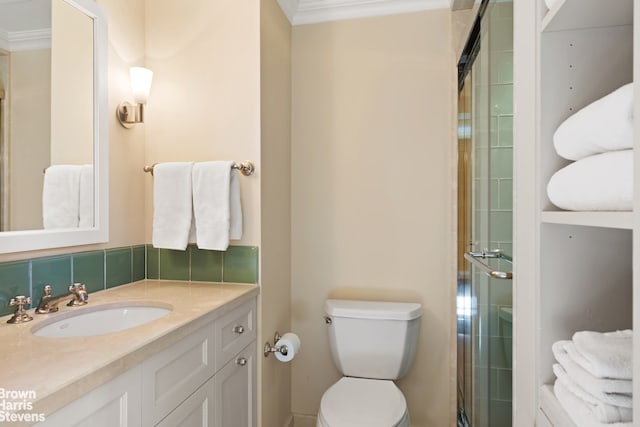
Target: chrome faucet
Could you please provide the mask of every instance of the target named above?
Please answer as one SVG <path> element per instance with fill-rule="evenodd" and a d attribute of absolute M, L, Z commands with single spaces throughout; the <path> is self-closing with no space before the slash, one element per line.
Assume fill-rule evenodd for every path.
<path fill-rule="evenodd" d="M 41 314 L 45 314 L 58 311 L 58 307 L 59 303 L 72 297 L 66 306 L 78 306 L 87 304 L 88 300 L 88 293 L 84 284 L 80 283 L 76 283 L 69 286 L 68 290 L 69 292 L 63 295 L 55 296 L 52 295 L 52 290 L 51 285 L 48 284 L 43 287 L 43 294 L 37 307 L 35 312 Z"/>

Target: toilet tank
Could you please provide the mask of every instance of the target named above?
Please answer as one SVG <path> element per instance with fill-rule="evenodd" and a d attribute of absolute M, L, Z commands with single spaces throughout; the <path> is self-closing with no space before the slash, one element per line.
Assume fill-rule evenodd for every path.
<path fill-rule="evenodd" d="M 337 368 L 346 376 L 366 378 L 395 380 L 404 376 L 414 361 L 419 333 L 419 324 L 422 313 L 421 305 L 417 303 L 343 300 L 326 300 L 325 311 L 328 317 L 329 340 L 332 357 Z"/>

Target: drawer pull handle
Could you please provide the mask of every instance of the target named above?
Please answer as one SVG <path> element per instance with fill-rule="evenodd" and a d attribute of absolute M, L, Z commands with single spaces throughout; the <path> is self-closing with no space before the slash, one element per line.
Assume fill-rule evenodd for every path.
<path fill-rule="evenodd" d="M 240 366 L 245 366 L 248 362 L 246 358 L 244 357 L 240 357 L 236 360 L 236 364 Z"/>
<path fill-rule="evenodd" d="M 245 330 L 243 326 L 242 325 L 238 325 L 233 328 L 233 332 L 239 334 L 243 334 Z"/>

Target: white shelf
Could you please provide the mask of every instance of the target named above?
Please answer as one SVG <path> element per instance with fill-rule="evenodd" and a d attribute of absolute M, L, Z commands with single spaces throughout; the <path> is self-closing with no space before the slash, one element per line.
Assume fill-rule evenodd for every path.
<path fill-rule="evenodd" d="M 633 21 L 633 0 L 560 0 L 556 6 L 546 14 L 542 22 L 542 31 L 546 32 L 583 29 L 588 28 L 609 27 L 627 25 L 632 25 Z"/>
<path fill-rule="evenodd" d="M 541 219 L 542 223 L 585 226 L 609 228 L 626 229 L 632 230 L 633 226 L 633 212 L 604 212 L 600 211 L 588 212 L 560 211 L 545 211 L 541 213 Z"/>
<path fill-rule="evenodd" d="M 543 385 L 540 389 L 540 408 L 550 422 L 555 427 L 576 427 L 575 423 L 570 418 L 554 394 L 552 385 Z"/>

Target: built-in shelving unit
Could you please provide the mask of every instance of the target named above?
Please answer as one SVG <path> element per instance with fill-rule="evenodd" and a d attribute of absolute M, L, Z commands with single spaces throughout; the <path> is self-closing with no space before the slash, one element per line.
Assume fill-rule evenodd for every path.
<path fill-rule="evenodd" d="M 514 286 L 533 285 L 533 307 L 517 306 L 526 299 L 516 297 L 515 322 L 533 322 L 535 335 L 528 344 L 533 354 L 531 363 L 534 373 L 516 372 L 515 405 L 526 405 L 527 389 L 521 385 L 530 381 L 537 392 L 535 422 L 537 426 L 576 427 L 555 398 L 551 386 L 555 379 L 552 369 L 554 361 L 550 346 L 560 339 L 570 339 L 575 332 L 582 330 L 606 331 L 633 328 L 634 308 L 633 298 L 634 264 L 640 268 L 640 261 L 633 261 L 633 233 L 640 223 L 635 212 L 569 212 L 558 209 L 548 199 L 545 188 L 551 176 L 570 162 L 557 155 L 552 142 L 553 134 L 561 123 L 583 107 L 632 81 L 634 73 L 634 0 L 560 0 L 552 10 L 547 11 L 544 0 L 536 0 L 534 17 L 516 13 L 515 29 L 533 27 L 524 23 L 524 19 L 536 19 L 535 53 L 535 70 L 529 71 L 516 65 L 516 73 L 526 74 L 536 83 L 534 100 L 516 100 L 516 111 L 528 101 L 536 104 L 535 118 L 516 121 L 516 146 L 528 137 L 518 139 L 518 124 L 534 123 L 535 165 L 531 168 L 522 161 L 515 163 L 515 179 L 532 183 L 531 191 L 535 198 L 535 216 L 519 212 L 516 204 L 515 234 L 529 232 L 528 227 L 534 229 L 530 251 L 516 243 Z M 526 278 L 520 274 L 518 253 L 533 253 L 532 272 Z M 530 415 L 523 408 L 516 408 L 514 425 L 531 425 Z M 516 348 L 514 365 L 527 370 L 527 361 Z M 522 37 L 523 42 L 515 44 L 515 50 L 526 48 L 527 37 Z M 636 176 L 640 174 L 640 162 L 635 161 Z M 515 80 L 522 82 L 528 80 L 523 77 Z M 525 267 L 530 260 L 522 260 Z"/>

